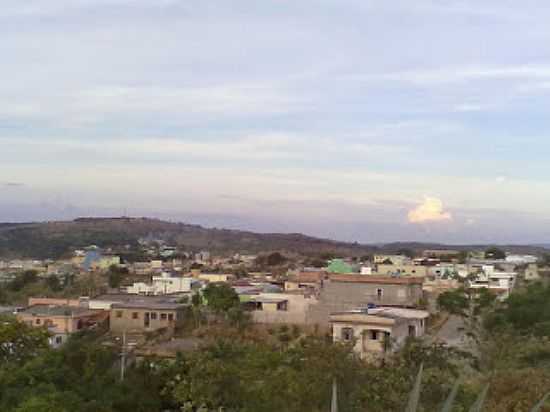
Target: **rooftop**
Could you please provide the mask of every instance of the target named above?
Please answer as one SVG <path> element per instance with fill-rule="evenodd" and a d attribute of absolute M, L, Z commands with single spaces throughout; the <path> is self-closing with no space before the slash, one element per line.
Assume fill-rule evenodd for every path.
<path fill-rule="evenodd" d="M 329 279 L 333 282 L 367 283 L 382 284 L 415 284 L 422 285 L 424 281 L 424 277 L 386 276 L 371 275 L 349 274 L 330 274 Z"/>
<path fill-rule="evenodd" d="M 429 312 L 422 310 L 410 309 L 394 307 L 379 307 L 366 310 L 360 309 L 344 312 L 334 313 L 329 316 L 332 322 L 370 323 L 381 323 L 394 324 L 394 323 L 409 319 L 425 319 L 429 317 Z"/>
<path fill-rule="evenodd" d="M 71 317 L 87 315 L 96 313 L 96 312 L 87 308 L 83 307 L 78 307 L 63 305 L 34 305 L 29 307 L 24 310 L 19 312 L 21 314 L 27 314 L 35 316 L 66 316 Z"/>
<path fill-rule="evenodd" d="M 167 303 L 157 302 L 159 303 L 151 302 L 128 302 L 126 303 L 116 303 L 112 305 L 112 309 L 139 309 L 162 310 L 177 310 L 188 305 L 173 303 Z"/>

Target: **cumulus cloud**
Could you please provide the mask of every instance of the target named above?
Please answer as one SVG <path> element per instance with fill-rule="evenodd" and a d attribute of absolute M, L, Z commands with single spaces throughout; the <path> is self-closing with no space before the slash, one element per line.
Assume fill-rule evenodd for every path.
<path fill-rule="evenodd" d="M 426 197 L 423 203 L 420 204 L 408 213 L 408 219 L 410 223 L 421 223 L 435 221 L 445 221 L 453 219 L 451 213 L 444 210 L 443 202 L 440 199 L 431 197 Z"/>

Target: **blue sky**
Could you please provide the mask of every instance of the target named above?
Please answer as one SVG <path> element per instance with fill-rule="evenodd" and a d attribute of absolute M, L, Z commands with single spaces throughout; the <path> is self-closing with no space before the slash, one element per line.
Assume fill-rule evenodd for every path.
<path fill-rule="evenodd" d="M 201 0 L 76 0 L 20 1 L 4 0 L 0 13 L 0 221 L 70 218 L 84 214 L 115 214 L 148 215 L 203 224 L 266 231 L 289 231 L 363 242 L 402 240 L 457 242 L 549 242 L 550 199 L 548 155 L 550 151 L 550 3 L 543 1 L 518 1 L 366 0 L 221 1 Z"/>

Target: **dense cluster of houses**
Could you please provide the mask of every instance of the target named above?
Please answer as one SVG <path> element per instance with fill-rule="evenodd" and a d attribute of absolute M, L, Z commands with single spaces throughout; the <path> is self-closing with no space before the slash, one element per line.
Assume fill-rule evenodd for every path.
<path fill-rule="evenodd" d="M 193 295 L 201 294 L 206 284 L 220 282 L 229 283 L 238 295 L 243 309 L 249 312 L 253 321 L 260 324 L 285 324 L 317 327 L 331 332 L 334 341 L 352 342 L 357 353 L 365 359 L 379 357 L 388 352 L 398 349 L 409 336 L 421 337 L 425 334 L 429 316 L 427 294 L 455 288 L 461 283 L 475 289 L 486 288 L 502 299 L 507 298 L 514 287 L 520 269 L 527 280 L 537 279 L 539 275 L 535 257 L 527 256 L 512 256 L 499 260 L 488 260 L 481 257 L 460 261 L 455 258 L 455 251 L 426 251 L 422 257 L 413 259 L 400 255 L 376 255 L 367 263 L 349 259 L 334 259 L 324 268 L 307 268 L 291 271 L 284 277 L 275 277 L 267 273 L 252 273 L 240 278 L 228 273 L 204 273 L 197 269 L 181 272 L 175 259 L 153 260 L 133 264 L 130 269 L 133 274 L 148 273 L 147 279 L 122 287 L 115 293 L 72 299 L 30 298 L 27 307 L 17 312 L 17 317 L 30 325 L 47 328 L 51 333 L 51 346 L 61 346 L 71 334 L 86 328 L 106 327 L 114 334 L 129 333 L 144 333 L 161 330 L 176 331 L 190 315 L 189 304 Z M 95 270 L 121 264 L 117 256 L 105 255 L 92 248 L 87 251 L 77 252 L 72 263 L 85 270 Z M 205 251 L 194 257 L 199 260 L 212 259 Z"/>

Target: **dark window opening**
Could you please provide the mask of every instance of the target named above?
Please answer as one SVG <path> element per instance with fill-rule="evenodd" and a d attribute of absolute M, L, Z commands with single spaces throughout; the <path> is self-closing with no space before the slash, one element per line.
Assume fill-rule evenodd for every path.
<path fill-rule="evenodd" d="M 354 332 L 352 328 L 344 328 L 341 330 L 341 334 L 342 340 L 346 341 L 350 341 L 353 340 L 354 336 Z"/>

